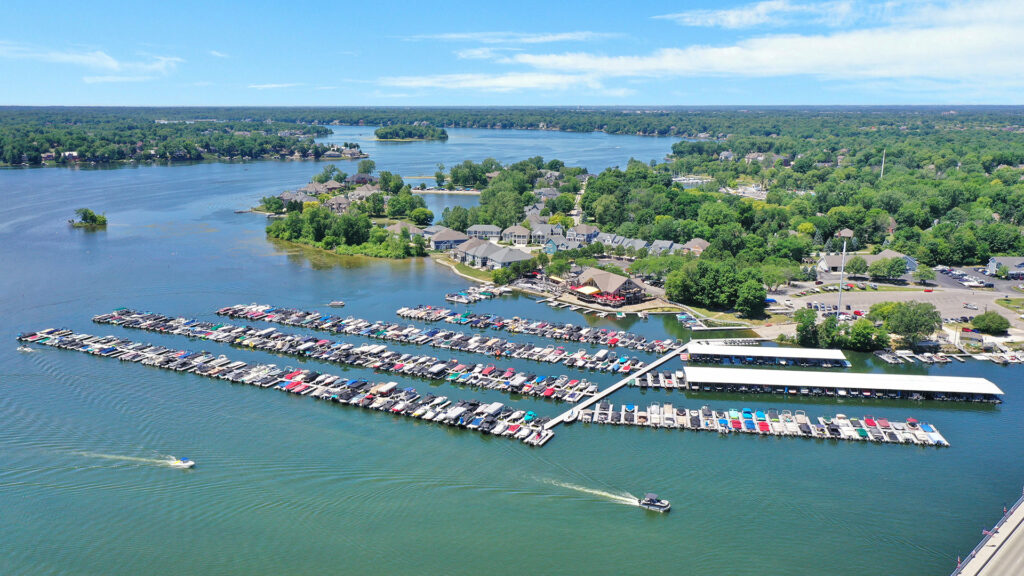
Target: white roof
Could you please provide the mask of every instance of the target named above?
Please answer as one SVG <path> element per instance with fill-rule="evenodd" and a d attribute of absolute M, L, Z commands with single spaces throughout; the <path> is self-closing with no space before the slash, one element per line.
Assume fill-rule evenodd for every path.
<path fill-rule="evenodd" d="M 931 393 L 978 394 L 1000 395 L 1004 392 L 992 382 L 983 378 L 892 374 L 794 370 L 703 367 L 684 366 L 684 371 L 687 381 L 702 384 L 726 384 L 812 387 L 833 389 L 844 388 Z"/>
<path fill-rule="evenodd" d="M 842 361 L 846 359 L 842 351 L 837 349 L 816 349 L 781 347 L 737 346 L 696 342 L 690 342 L 687 351 L 691 354 L 714 355 L 744 357 L 762 357 L 819 360 L 833 360 Z"/>

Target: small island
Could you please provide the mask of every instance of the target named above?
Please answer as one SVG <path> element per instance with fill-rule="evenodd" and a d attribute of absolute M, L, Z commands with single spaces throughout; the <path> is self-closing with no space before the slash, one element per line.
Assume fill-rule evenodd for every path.
<path fill-rule="evenodd" d="M 105 228 L 107 224 L 107 218 L 103 214 L 98 214 L 87 208 L 80 208 L 76 210 L 77 220 L 69 220 L 69 223 L 76 228 L 87 228 L 92 229 Z"/>
<path fill-rule="evenodd" d="M 375 130 L 375 135 L 378 140 L 397 141 L 440 140 L 448 140 L 448 135 L 445 129 L 425 124 L 398 124 L 396 125 L 384 126 Z"/>

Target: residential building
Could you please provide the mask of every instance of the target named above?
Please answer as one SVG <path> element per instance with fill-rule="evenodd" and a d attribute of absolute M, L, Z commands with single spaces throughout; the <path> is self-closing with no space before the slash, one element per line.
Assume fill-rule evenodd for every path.
<path fill-rule="evenodd" d="M 705 249 L 706 250 L 710 245 L 711 243 L 702 238 L 696 237 L 681 245 L 679 249 L 685 253 L 691 253 L 699 257 Z"/>
<path fill-rule="evenodd" d="M 501 237 L 501 228 L 493 225 L 478 224 L 468 227 L 467 234 L 470 238 L 474 238 L 488 240 L 492 239 L 496 240 Z"/>
<path fill-rule="evenodd" d="M 917 261 L 912 257 L 890 249 L 886 249 L 877 254 L 866 254 L 846 253 L 846 260 L 847 264 L 854 257 L 858 256 L 864 259 L 869 266 L 874 262 L 883 259 L 898 257 L 905 259 L 907 263 L 907 271 L 912 272 L 917 269 L 918 265 Z M 842 265 L 843 257 L 841 253 L 832 253 L 821 256 L 818 263 L 818 269 L 823 272 L 839 272 Z"/>
<path fill-rule="evenodd" d="M 1024 258 L 1020 257 L 991 257 L 988 263 L 987 270 L 989 274 L 994 276 L 997 272 L 1000 266 L 1005 266 L 1008 270 L 1008 278 L 1016 280 L 1024 279 Z"/>
<path fill-rule="evenodd" d="M 328 199 L 324 204 L 328 209 L 337 214 L 343 214 L 348 210 L 352 203 L 352 201 L 343 195 L 337 195 Z"/>
<path fill-rule="evenodd" d="M 519 225 L 513 225 L 501 232 L 501 240 L 507 242 L 511 242 L 515 244 L 525 245 L 530 242 L 531 234 L 531 230 Z"/>
<path fill-rule="evenodd" d="M 571 240 L 586 244 L 593 242 L 600 232 L 600 231 L 597 227 L 585 224 L 580 224 L 570 229 L 566 235 L 567 240 Z"/>
<path fill-rule="evenodd" d="M 583 245 L 579 242 L 574 240 L 567 240 L 563 235 L 555 234 L 548 237 L 543 249 L 545 253 L 550 254 L 565 250 L 572 250 L 580 248 Z"/>
<path fill-rule="evenodd" d="M 294 201 L 302 203 L 311 202 L 316 202 L 317 198 L 303 191 L 299 190 L 300 191 L 286 191 L 281 193 L 278 197 L 285 203 Z"/>
<path fill-rule="evenodd" d="M 423 236 L 423 230 L 411 224 L 404 222 L 397 222 L 385 228 L 385 230 L 394 234 L 399 235 L 401 234 L 403 230 L 407 230 L 410 236 Z"/>
<path fill-rule="evenodd" d="M 429 237 L 431 249 L 438 250 L 451 250 L 468 241 L 469 237 L 465 234 L 460 232 L 442 227 L 443 229 L 433 233 Z"/>
<path fill-rule="evenodd" d="M 543 223 L 535 224 L 531 223 L 532 227 L 531 234 L 531 241 L 536 244 L 544 244 L 551 235 L 562 235 L 563 231 L 561 225 L 554 225 Z"/>

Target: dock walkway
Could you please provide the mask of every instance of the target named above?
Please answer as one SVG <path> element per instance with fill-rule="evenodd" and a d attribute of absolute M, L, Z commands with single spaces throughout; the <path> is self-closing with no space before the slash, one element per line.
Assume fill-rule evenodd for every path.
<path fill-rule="evenodd" d="M 688 349 L 688 344 L 685 344 L 679 348 L 671 351 L 660 358 L 650 363 L 640 370 L 625 377 L 609 387 L 600 391 L 587 399 L 579 403 L 573 408 L 555 417 L 545 424 L 545 429 L 550 430 L 567 419 L 573 413 L 577 413 L 590 407 L 622 388 L 626 386 L 633 380 L 641 377 L 682 353 Z"/>
<path fill-rule="evenodd" d="M 985 537 L 971 553 L 965 561 L 961 563 L 951 576 L 1018 576 L 1024 573 L 1024 505 L 1024 494 L 993 528 L 986 533 Z"/>

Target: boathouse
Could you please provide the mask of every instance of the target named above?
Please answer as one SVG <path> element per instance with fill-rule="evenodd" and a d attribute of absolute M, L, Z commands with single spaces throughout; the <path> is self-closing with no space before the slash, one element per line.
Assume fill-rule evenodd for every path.
<path fill-rule="evenodd" d="M 819 349 L 764 346 L 740 346 L 694 341 L 688 345 L 689 361 L 695 363 L 718 364 L 799 366 L 832 367 L 849 367 L 850 365 L 842 351 L 837 349 Z"/>
<path fill-rule="evenodd" d="M 998 402 L 1003 390 L 985 378 L 897 374 L 833 372 L 797 370 L 705 367 L 684 366 L 685 388 L 694 391 L 784 394 L 788 395 L 881 398 L 896 398 Z"/>

